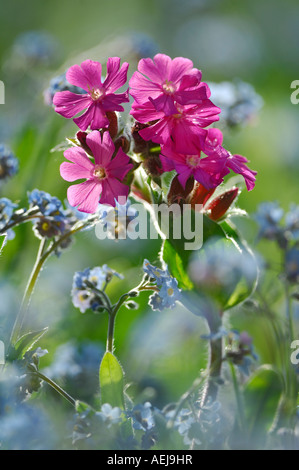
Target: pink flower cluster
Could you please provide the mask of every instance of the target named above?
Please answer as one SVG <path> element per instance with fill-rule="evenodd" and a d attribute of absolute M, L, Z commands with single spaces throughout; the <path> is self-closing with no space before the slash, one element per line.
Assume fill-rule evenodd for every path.
<path fill-rule="evenodd" d="M 86 179 L 83 183 L 71 186 L 68 190 L 68 197 L 70 204 L 85 212 L 95 212 L 98 202 L 115 206 L 115 201 L 121 196 L 129 196 L 129 187 L 124 180 L 129 171 L 133 169 L 130 159 L 120 147 L 117 152 L 109 131 L 110 115 L 116 111 L 124 111 L 122 104 L 129 101 L 129 93 L 134 99 L 130 113 L 142 126 L 139 135 L 145 141 L 150 141 L 161 145 L 161 157 L 162 171 L 176 171 L 181 185 L 185 187 L 189 178 L 193 178 L 208 189 L 216 188 L 231 170 L 242 175 L 249 191 L 254 188 L 256 172 L 246 167 L 247 159 L 239 155 L 231 155 L 222 145 L 223 137 L 221 131 L 215 128 L 205 129 L 217 121 L 221 110 L 211 102 L 209 86 L 201 81 L 202 75 L 198 69 L 194 68 L 191 60 L 180 57 L 173 59 L 164 54 L 158 54 L 153 58 L 141 59 L 129 83 L 131 89 L 121 93 L 116 93 L 127 81 L 128 62 L 120 65 L 120 58 L 116 57 L 109 58 L 107 62 L 107 77 L 102 79 L 102 65 L 98 62 L 87 60 L 80 65 L 70 67 L 65 77 L 73 85 L 84 89 L 86 94 L 76 94 L 69 91 L 56 92 L 53 101 L 56 112 L 67 118 L 72 118 L 82 132 L 91 129 L 86 138 L 86 145 L 94 157 L 94 164 L 81 147 L 67 149 L 64 154 L 69 161 L 61 164 L 61 176 L 68 181 Z"/>
<path fill-rule="evenodd" d="M 131 113 L 138 122 L 150 125 L 139 132 L 143 139 L 161 144 L 161 158 L 163 170 L 167 171 L 176 170 L 181 184 L 184 188 L 187 181 L 191 176 L 208 189 L 218 186 L 231 169 L 236 173 L 243 175 L 248 191 L 254 188 L 256 172 L 249 169 L 246 165 L 247 158 L 237 155 L 231 155 L 222 145 L 223 137 L 221 131 L 215 128 L 204 129 L 219 119 L 218 114 L 222 111 L 210 101 L 210 91 L 208 85 L 201 81 L 201 72 L 193 68 L 193 64 L 189 59 L 181 58 L 172 59 L 164 54 L 158 54 L 152 59 L 141 59 L 138 66 L 138 70 L 133 75 L 130 81 L 130 94 L 134 97 Z"/>

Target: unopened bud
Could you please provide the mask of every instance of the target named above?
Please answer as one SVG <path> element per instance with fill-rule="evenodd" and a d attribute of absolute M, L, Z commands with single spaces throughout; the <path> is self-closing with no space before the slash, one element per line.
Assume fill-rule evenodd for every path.
<path fill-rule="evenodd" d="M 77 140 L 80 144 L 83 149 L 89 154 L 91 154 L 91 151 L 86 142 L 87 132 L 79 131 L 76 134 L 76 138 Z"/>
<path fill-rule="evenodd" d="M 206 209 L 208 213 L 208 217 L 213 220 L 216 221 L 222 218 L 225 214 L 237 196 L 239 192 L 239 188 L 235 188 L 225 192 L 213 200 Z"/>
<path fill-rule="evenodd" d="M 182 204 L 186 203 L 188 199 L 188 197 L 193 189 L 194 185 L 194 181 L 193 177 L 191 177 L 187 180 L 185 188 L 185 190 L 182 186 L 179 181 L 178 176 L 175 176 L 172 181 L 171 184 L 167 197 L 168 204 L 171 205 L 175 203 Z"/>
<path fill-rule="evenodd" d="M 130 148 L 130 143 L 128 139 L 124 136 L 123 135 L 121 136 L 115 140 L 114 144 L 115 146 L 115 152 L 116 152 L 121 148 L 125 154 L 126 153 L 129 152 Z"/>
<path fill-rule="evenodd" d="M 204 206 L 207 201 L 211 196 L 214 192 L 216 188 L 208 189 L 207 189 L 201 184 L 197 182 L 196 182 L 194 186 L 194 188 L 191 194 L 190 195 L 189 202 L 192 206 L 192 207 L 196 205 L 197 204 L 201 204 Z"/>
<path fill-rule="evenodd" d="M 106 115 L 109 121 L 108 132 L 109 132 L 112 139 L 113 139 L 117 136 L 118 132 L 118 119 L 117 114 L 113 111 L 108 111 L 107 110 Z"/>

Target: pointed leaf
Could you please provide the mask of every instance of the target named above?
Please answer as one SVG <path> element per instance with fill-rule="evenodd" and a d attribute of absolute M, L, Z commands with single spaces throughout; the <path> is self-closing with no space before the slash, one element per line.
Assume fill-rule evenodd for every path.
<path fill-rule="evenodd" d="M 124 398 L 123 387 L 124 389 L 123 371 L 121 366 L 115 356 L 111 352 L 106 352 L 101 362 L 99 375 L 100 379 L 100 383 L 101 399 L 102 404 L 109 403 L 112 407 L 116 407 L 124 408 Z"/>

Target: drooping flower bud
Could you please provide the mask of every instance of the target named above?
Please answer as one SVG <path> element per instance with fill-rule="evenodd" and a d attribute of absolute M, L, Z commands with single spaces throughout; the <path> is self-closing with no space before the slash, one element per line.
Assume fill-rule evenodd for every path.
<path fill-rule="evenodd" d="M 216 198 L 210 203 L 206 209 L 208 213 L 209 218 L 215 221 L 216 221 L 223 217 L 237 196 L 239 192 L 239 188 L 234 188 L 232 189 L 227 191 L 222 194 Z"/>

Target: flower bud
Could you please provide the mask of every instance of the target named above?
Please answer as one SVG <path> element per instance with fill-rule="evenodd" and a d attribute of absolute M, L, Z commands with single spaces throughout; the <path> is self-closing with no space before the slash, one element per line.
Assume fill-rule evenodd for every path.
<path fill-rule="evenodd" d="M 227 191 L 222 194 L 216 198 L 210 203 L 206 209 L 207 212 L 208 210 L 208 215 L 210 219 L 216 221 L 223 217 L 237 196 L 239 192 L 239 188 L 234 188 L 232 189 Z"/>
<path fill-rule="evenodd" d="M 112 139 L 113 139 L 117 136 L 118 132 L 118 119 L 117 114 L 113 111 L 107 111 L 106 113 L 107 119 L 108 117 L 109 123 L 108 130 Z"/>
<path fill-rule="evenodd" d="M 193 190 L 190 196 L 189 201 L 193 208 L 196 204 L 201 204 L 204 206 L 207 201 L 214 192 L 215 188 L 211 189 L 207 189 L 201 184 L 197 182 L 196 182 Z"/>
<path fill-rule="evenodd" d="M 167 197 L 168 204 L 170 205 L 176 203 L 183 204 L 187 202 L 188 198 L 188 197 L 193 189 L 194 185 L 194 181 L 193 177 L 191 177 L 187 180 L 185 188 L 185 190 L 182 186 L 179 181 L 178 176 L 175 176 L 172 181 L 171 184 Z"/>

